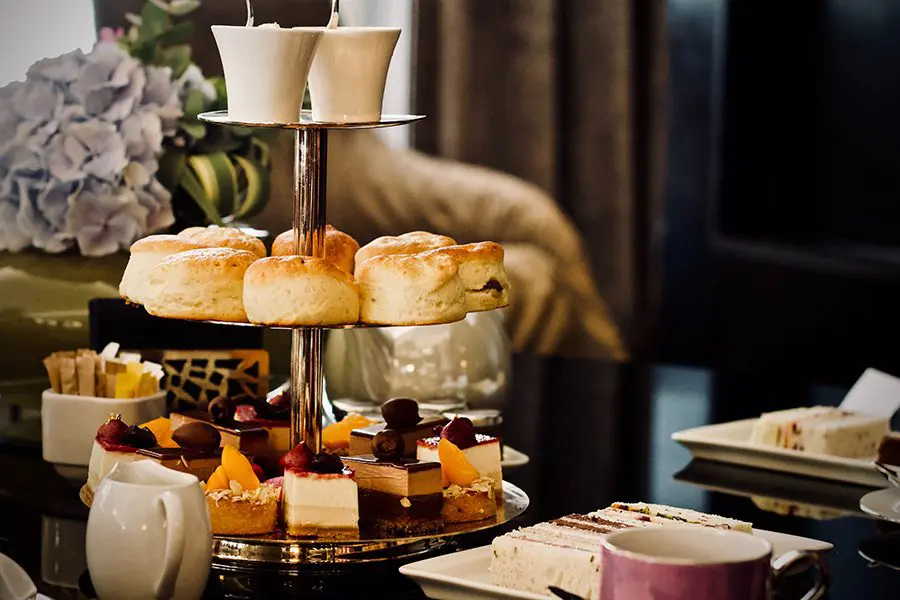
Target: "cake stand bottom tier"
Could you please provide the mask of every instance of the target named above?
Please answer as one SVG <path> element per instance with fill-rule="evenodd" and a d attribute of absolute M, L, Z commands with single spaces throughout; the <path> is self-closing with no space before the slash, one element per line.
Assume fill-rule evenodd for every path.
<path fill-rule="evenodd" d="M 308 568 L 319 569 L 346 565 L 371 564 L 380 562 L 407 559 L 439 550 L 451 544 L 457 536 L 491 529 L 502 525 L 521 515 L 527 509 L 529 502 L 527 494 L 515 485 L 503 482 L 503 502 L 495 518 L 471 523 L 448 525 L 443 531 L 428 535 L 398 538 L 369 538 L 362 535 L 359 539 L 334 541 L 318 539 L 295 538 L 282 533 L 276 533 L 263 536 L 223 536 L 217 535 L 213 537 L 213 563 L 217 569 L 238 571 L 273 568 L 290 571 Z"/>

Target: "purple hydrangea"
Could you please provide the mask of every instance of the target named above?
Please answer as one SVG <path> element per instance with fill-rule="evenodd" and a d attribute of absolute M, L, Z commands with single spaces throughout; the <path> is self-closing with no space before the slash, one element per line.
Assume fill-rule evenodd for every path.
<path fill-rule="evenodd" d="M 0 250 L 19 251 L 32 246 L 54 254 L 76 247 L 85 256 L 100 256 L 128 248 L 133 241 L 151 232 L 169 227 L 174 221 L 170 193 L 155 179 L 165 137 L 174 134 L 181 111 L 182 95 L 188 81 L 173 81 L 169 68 L 142 65 L 113 41 L 100 41 L 88 55 L 79 51 L 34 63 L 23 82 L 17 82 L 0 89 Z"/>

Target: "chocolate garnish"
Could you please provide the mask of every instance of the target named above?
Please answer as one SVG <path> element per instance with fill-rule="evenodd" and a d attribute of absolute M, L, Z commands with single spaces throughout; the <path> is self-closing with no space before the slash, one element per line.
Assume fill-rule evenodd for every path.
<path fill-rule="evenodd" d="M 418 403 L 414 400 L 410 398 L 394 398 L 389 400 L 382 405 L 381 411 L 386 423 L 386 427 L 390 429 L 405 430 L 414 428 L 422 419 L 418 412 Z"/>
<path fill-rule="evenodd" d="M 219 396 L 211 401 L 208 406 L 208 413 L 213 423 L 220 424 L 225 424 L 233 421 L 236 409 L 236 402 L 231 398 L 224 396 Z"/>
<path fill-rule="evenodd" d="M 477 438 L 473 423 L 468 417 L 454 417 L 442 430 L 440 437 L 448 440 L 462 450 L 473 447 L 477 444 Z"/>
<path fill-rule="evenodd" d="M 187 449 L 206 451 L 211 451 L 219 447 L 221 440 L 221 433 L 214 427 L 206 423 L 197 421 L 185 424 L 176 429 L 173 433 L 172 438 L 180 447 Z"/>
<path fill-rule="evenodd" d="M 96 438 L 110 445 L 123 445 L 122 439 L 128 427 L 121 419 L 120 415 L 110 415 L 107 422 L 99 427 Z"/>
<path fill-rule="evenodd" d="M 309 470 L 318 474 L 338 474 L 342 473 L 344 468 L 343 463 L 340 458 L 336 455 L 325 453 L 319 453 L 313 457 Z"/>
<path fill-rule="evenodd" d="M 396 461 L 402 458 L 405 451 L 405 443 L 400 432 L 393 429 L 384 429 L 376 434 L 372 441 L 372 452 L 379 460 L 388 461 Z"/>
<path fill-rule="evenodd" d="M 145 449 L 152 448 L 157 446 L 157 441 L 155 436 L 152 431 L 145 427 L 141 427 L 136 425 L 132 425 L 126 429 L 121 438 L 121 444 L 127 446 L 134 448 Z"/>

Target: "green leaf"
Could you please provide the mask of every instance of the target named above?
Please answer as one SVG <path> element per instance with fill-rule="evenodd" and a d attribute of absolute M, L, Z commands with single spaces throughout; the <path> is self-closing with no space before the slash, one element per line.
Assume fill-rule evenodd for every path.
<path fill-rule="evenodd" d="M 159 160 L 159 167 L 156 176 L 160 183 L 170 191 L 174 193 L 179 187 L 187 165 L 187 159 L 185 153 L 179 150 L 169 150 L 162 154 Z"/>
<path fill-rule="evenodd" d="M 207 154 L 191 156 L 188 160 L 189 166 L 203 187 L 207 197 L 213 202 L 222 216 L 232 214 L 235 208 L 238 190 L 238 174 L 236 168 L 227 154 L 223 152 L 216 152 Z"/>
<path fill-rule="evenodd" d="M 156 39 L 171 28 L 171 19 L 167 12 L 151 1 L 146 3 L 141 12 L 141 29 L 138 41 L 142 42 Z"/>
<path fill-rule="evenodd" d="M 183 21 L 174 24 L 171 29 L 166 32 L 159 37 L 159 43 L 165 46 L 169 46 L 173 45 L 186 43 L 190 41 L 194 31 L 194 24 L 190 21 Z"/>
<path fill-rule="evenodd" d="M 180 125 L 183 130 L 189 135 L 196 140 L 200 140 L 205 138 L 207 134 L 207 128 L 205 124 L 198 121 L 183 121 Z"/>
<path fill-rule="evenodd" d="M 186 44 L 182 44 L 164 48 L 160 48 L 157 53 L 157 63 L 171 68 L 173 79 L 178 79 L 191 64 L 191 47 Z"/>
<path fill-rule="evenodd" d="M 198 9 L 201 4 L 201 0 L 171 0 L 169 5 L 168 12 L 175 16 L 184 16 Z"/>
<path fill-rule="evenodd" d="M 210 222 L 220 226 L 224 224 L 220 215 L 215 206 L 206 194 L 203 187 L 192 171 L 188 169 L 184 173 L 181 183 L 181 187 L 194 200 Z"/>
<path fill-rule="evenodd" d="M 233 216 L 236 219 L 250 217 L 262 211 L 268 201 L 270 192 L 270 179 L 268 171 L 263 165 L 252 159 L 235 155 L 234 159 L 242 169 L 247 183 L 246 190 Z"/>
<path fill-rule="evenodd" d="M 193 88 L 188 94 L 185 100 L 183 111 L 186 116 L 191 117 L 195 117 L 205 110 L 207 101 L 202 91 Z"/>

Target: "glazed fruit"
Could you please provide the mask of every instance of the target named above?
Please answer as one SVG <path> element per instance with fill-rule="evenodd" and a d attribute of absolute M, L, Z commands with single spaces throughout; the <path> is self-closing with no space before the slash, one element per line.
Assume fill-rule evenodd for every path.
<path fill-rule="evenodd" d="M 229 480 L 227 476 L 223 465 L 219 465 L 207 481 L 206 490 L 229 489 Z"/>
<path fill-rule="evenodd" d="M 402 436 L 399 431 L 392 429 L 384 429 L 376 434 L 372 441 L 372 451 L 375 457 L 384 461 L 396 461 L 401 459 L 405 450 L 405 444 Z"/>
<path fill-rule="evenodd" d="M 206 451 L 212 451 L 219 447 L 221 440 L 221 433 L 213 426 L 203 422 L 197 421 L 180 426 L 172 435 L 172 439 L 181 447 L 187 449 Z"/>
<path fill-rule="evenodd" d="M 381 410 L 388 429 L 408 430 L 414 428 L 422 419 L 418 413 L 418 404 L 415 400 L 408 398 L 393 398 L 384 403 Z"/>
<path fill-rule="evenodd" d="M 171 426 L 171 419 L 164 417 L 160 417 L 142 424 L 141 426 L 150 430 L 157 439 L 158 443 L 161 445 L 162 440 L 172 435 Z"/>
<path fill-rule="evenodd" d="M 306 445 L 305 443 L 301 442 L 290 451 L 289 453 L 282 457 L 280 461 L 283 468 L 301 472 L 305 472 L 310 470 L 314 456 L 310 449 Z"/>
<path fill-rule="evenodd" d="M 99 428 L 97 434 L 97 439 L 105 443 L 115 445 L 123 444 L 123 436 L 128 428 L 118 415 L 110 415 L 108 421 Z"/>
<path fill-rule="evenodd" d="M 366 427 L 374 423 L 374 422 L 362 415 L 356 414 L 348 414 L 344 419 L 337 423 L 332 424 L 324 428 L 322 433 L 323 439 L 323 445 L 328 449 L 334 451 L 349 447 L 349 441 L 352 430 Z"/>
<path fill-rule="evenodd" d="M 212 400 L 209 404 L 207 410 L 212 421 L 217 424 L 223 424 L 231 422 L 234 418 L 236 408 L 236 404 L 234 400 L 225 396 L 221 396 Z"/>
<path fill-rule="evenodd" d="M 463 452 L 455 445 L 446 438 L 442 438 L 438 445 L 438 453 L 445 479 L 450 483 L 465 487 L 470 485 L 479 478 L 479 473 L 470 463 Z"/>
<path fill-rule="evenodd" d="M 477 445 L 477 438 L 473 423 L 469 418 L 463 417 L 454 417 L 441 431 L 440 437 L 448 440 L 460 449 L 466 449 Z"/>
<path fill-rule="evenodd" d="M 233 446 L 225 446 L 223 449 L 221 463 L 228 480 L 237 482 L 244 490 L 253 490 L 259 488 L 259 480 L 254 472 L 250 462 L 238 449 Z"/>
<path fill-rule="evenodd" d="M 149 429 L 136 425 L 132 425 L 126 429 L 122 436 L 121 441 L 122 444 L 133 448 L 146 449 L 152 448 L 157 446 L 157 441 L 155 436 Z"/>
<path fill-rule="evenodd" d="M 343 472 L 343 464 L 341 460 L 338 456 L 326 453 L 319 453 L 313 457 L 311 464 L 310 471 L 319 474 L 337 474 Z"/>

